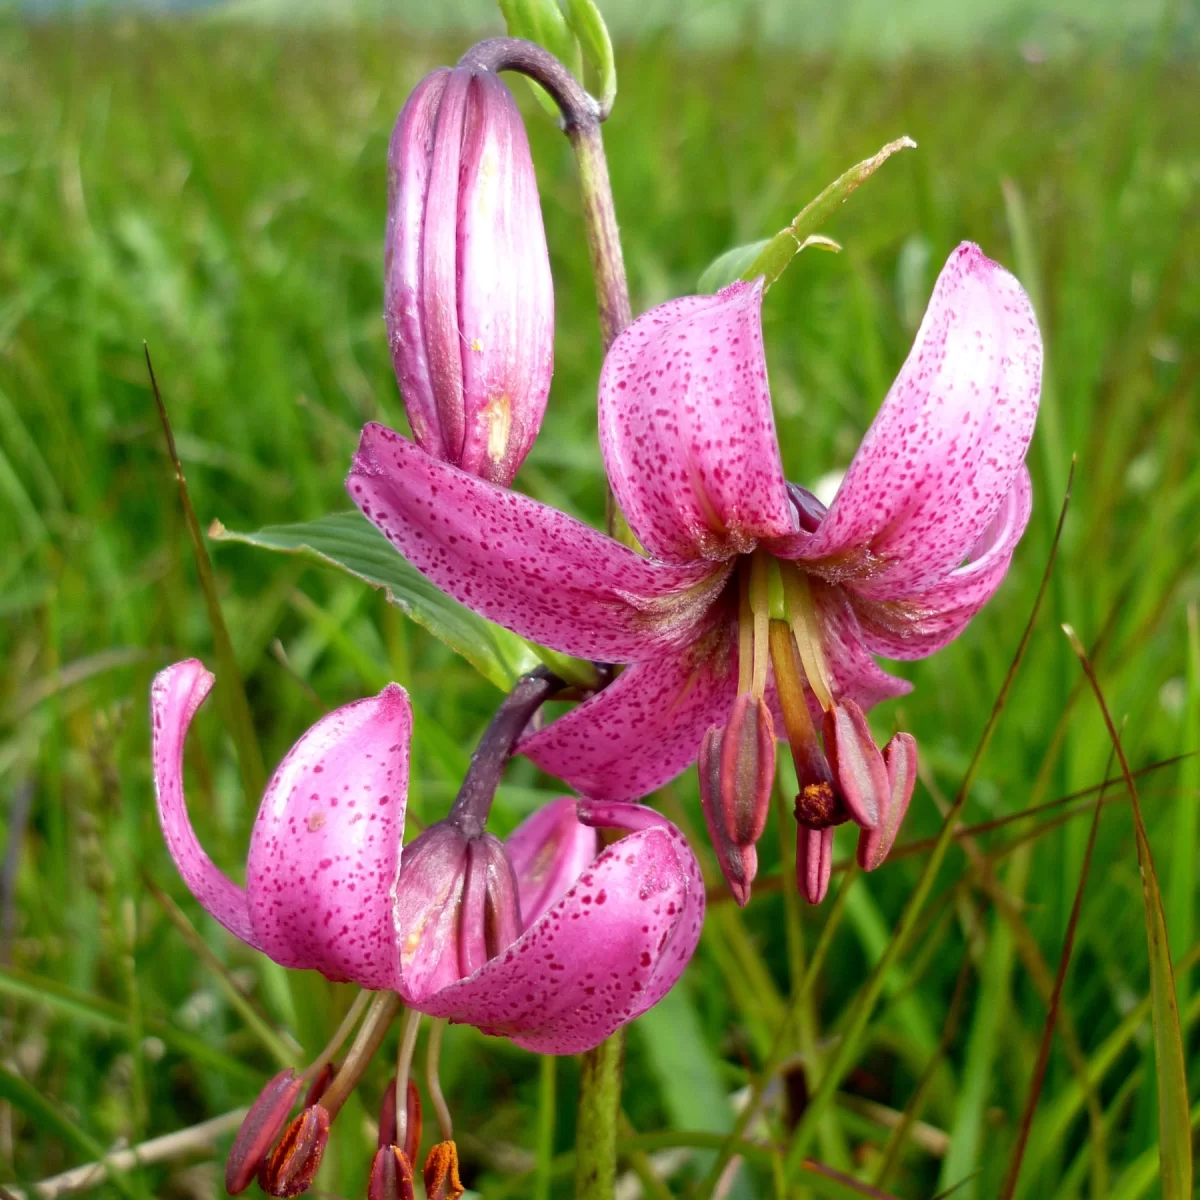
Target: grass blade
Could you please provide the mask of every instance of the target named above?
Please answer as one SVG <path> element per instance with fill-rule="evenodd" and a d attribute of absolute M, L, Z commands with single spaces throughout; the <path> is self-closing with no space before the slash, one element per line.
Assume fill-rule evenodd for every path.
<path fill-rule="evenodd" d="M 56 1135 L 91 1159 L 103 1161 L 105 1154 L 104 1148 L 89 1134 L 76 1124 L 27 1081 L 0 1065 L 0 1097 L 22 1111 L 40 1127 Z M 139 1199 L 148 1196 L 143 1187 L 135 1188 L 125 1176 L 116 1171 L 108 1171 L 109 1180 L 124 1196 Z"/>
<path fill-rule="evenodd" d="M 1028 646 L 1049 585 L 1070 500 L 1074 461 L 1051 548 L 1030 615 L 978 744 L 936 842 L 898 922 L 894 934 L 885 951 L 857 995 L 846 1020 L 842 1038 L 829 1057 L 824 1075 L 794 1132 L 785 1163 L 788 1178 L 793 1180 L 811 1142 L 821 1116 L 829 1105 L 845 1073 L 850 1069 L 868 1022 L 881 993 L 890 970 L 903 951 L 934 884 L 939 869 L 953 838 L 953 833 L 980 764 L 1005 705 Z"/>
<path fill-rule="evenodd" d="M 1093 817 L 1089 832 L 1081 871 L 1067 926 L 1028 1096 L 1019 1127 L 1018 1138 L 1011 1157 L 1009 1168 L 1001 1193 L 1002 1200 L 1009 1200 L 1014 1195 L 1033 1119 L 1048 1063 L 1050 1048 L 1075 939 L 1080 914 L 1104 805 L 1104 790 L 1102 786 L 1093 808 Z M 1111 757 L 1105 771 L 1106 778 L 1111 764 Z"/>
<path fill-rule="evenodd" d="M 181 504 L 204 598 L 218 664 L 216 691 L 228 730 L 234 741 L 241 778 L 248 802 L 255 803 L 262 793 L 265 782 L 265 771 L 241 674 L 222 613 L 215 579 L 200 525 L 191 500 L 168 414 L 154 372 L 148 348 L 144 343 L 145 359 L 155 402 L 178 486 Z"/>
<path fill-rule="evenodd" d="M 1162 1195 L 1164 1200 L 1189 1200 L 1192 1196 L 1193 1168 L 1186 1067 L 1164 909 L 1136 785 L 1119 736 L 1087 653 L 1074 630 L 1064 624 L 1064 631 L 1091 685 L 1125 777 L 1132 807 L 1139 868 L 1142 881 L 1150 971 L 1152 1025 L 1157 1069 Z"/>

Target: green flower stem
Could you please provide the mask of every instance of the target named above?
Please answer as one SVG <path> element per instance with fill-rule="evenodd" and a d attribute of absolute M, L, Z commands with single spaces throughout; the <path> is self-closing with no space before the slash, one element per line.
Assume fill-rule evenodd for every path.
<path fill-rule="evenodd" d="M 626 1030 L 622 1028 L 581 1057 L 580 1095 L 576 1141 L 575 1200 L 611 1200 L 615 1190 L 617 1158 L 617 1141 Z"/>
<path fill-rule="evenodd" d="M 495 38 L 479 43 L 460 59 L 460 63 L 494 71 L 515 70 L 539 83 L 557 103 L 579 167 L 585 224 L 596 289 L 602 341 L 605 352 L 632 318 L 625 270 L 601 130 L 602 108 L 558 59 L 534 43 L 512 38 Z M 577 1137 L 576 1200 L 611 1200 L 616 1176 L 616 1146 L 624 1048 L 624 1031 L 619 1031 L 582 1058 Z M 611 498 L 608 505 L 610 532 L 619 531 L 623 522 Z"/>

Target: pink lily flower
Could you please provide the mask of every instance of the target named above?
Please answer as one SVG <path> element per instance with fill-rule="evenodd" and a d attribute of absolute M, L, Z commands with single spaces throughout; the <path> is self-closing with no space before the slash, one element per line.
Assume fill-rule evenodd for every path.
<path fill-rule="evenodd" d="M 695 950 L 704 914 L 704 889 L 694 856 L 677 827 L 645 806 L 558 799 L 532 815 L 502 844 L 488 834 L 468 839 L 467 891 L 508 896 L 502 875 L 512 871 L 511 915 L 498 942 L 490 908 L 467 897 L 453 868 L 431 874 L 414 847 L 403 848 L 412 713 L 405 691 L 396 684 L 323 717 L 292 747 L 266 788 L 252 834 L 244 889 L 221 872 L 201 846 L 188 818 L 183 789 L 183 748 L 188 727 L 214 680 L 198 660 L 186 660 L 160 671 L 151 690 L 153 762 L 159 814 L 167 844 L 184 881 L 206 910 L 238 938 L 285 966 L 317 970 L 334 980 L 351 980 L 366 988 L 396 991 L 411 1009 L 479 1027 L 537 1052 L 566 1054 L 588 1049 L 656 1003 L 674 983 Z M 405 865 L 425 889 L 432 923 L 419 927 L 402 919 L 413 893 Z M 437 966 L 446 930 L 472 950 L 445 970 L 411 970 L 417 949 L 417 967 Z M 600 850 L 595 826 L 625 831 L 627 835 Z"/>
<path fill-rule="evenodd" d="M 761 331 L 761 284 L 736 283 L 716 295 L 675 299 L 642 316 L 617 338 L 603 367 L 599 403 L 602 450 L 612 490 L 648 558 L 543 504 L 457 471 L 381 425 L 366 425 L 347 485 L 352 498 L 406 558 L 442 589 L 477 612 L 554 650 L 626 666 L 610 686 L 525 740 L 520 748 L 539 766 L 592 796 L 621 799 L 646 795 L 701 757 L 702 799 L 719 858 L 739 902 L 747 898 L 774 764 L 775 731 L 786 732 L 800 776 L 798 865 L 800 889 L 815 903 L 827 888 L 833 825 L 850 818 L 860 825 L 859 860 L 869 870 L 887 856 L 915 782 L 915 742 L 901 733 L 880 753 L 863 715 L 873 704 L 911 689 L 874 663 L 873 653 L 901 659 L 924 658 L 955 638 L 1001 583 L 1031 510 L 1031 485 L 1024 461 L 1040 393 L 1041 341 L 1032 307 L 1016 279 L 966 242 L 943 268 L 911 352 L 856 454 L 829 510 L 784 478 L 772 415 Z"/>

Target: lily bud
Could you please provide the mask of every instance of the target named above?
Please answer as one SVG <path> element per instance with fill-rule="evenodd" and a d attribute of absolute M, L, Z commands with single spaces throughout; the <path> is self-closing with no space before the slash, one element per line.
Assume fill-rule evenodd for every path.
<path fill-rule="evenodd" d="M 254 1179 L 288 1117 L 304 1085 L 290 1068 L 279 1073 L 269 1081 L 252 1104 L 238 1131 L 226 1163 L 225 1187 L 228 1194 L 235 1195 L 245 1190 Z"/>
<path fill-rule="evenodd" d="M 425 997 L 471 975 L 516 940 L 522 929 L 517 881 L 502 842 L 490 833 L 467 834 L 449 819 L 429 827 L 404 850 L 395 899 L 395 926 L 402 931 L 400 966 L 409 998 Z"/>
<path fill-rule="evenodd" d="M 745 692 L 736 699 L 729 722 L 723 730 L 712 726 L 702 740 L 698 763 L 701 798 L 706 822 L 722 871 L 739 905 L 745 906 L 757 868 L 755 844 L 765 828 L 775 770 L 776 756 L 773 722 L 768 708 L 762 699 Z"/>
<path fill-rule="evenodd" d="M 288 1126 L 278 1144 L 259 1170 L 258 1179 L 261 1188 L 269 1195 L 277 1197 L 294 1197 L 308 1190 L 319 1167 L 329 1135 L 330 1117 L 325 1108 L 318 1104 L 304 1109 Z"/>
<path fill-rule="evenodd" d="M 385 247 L 385 316 L 393 362 L 414 438 L 429 454 L 505 487 L 511 481 L 540 429 L 553 369 L 553 289 L 535 176 L 521 115 L 507 86 L 491 71 L 466 66 L 436 69 L 415 88 L 397 119 L 388 155 L 388 214 Z"/>

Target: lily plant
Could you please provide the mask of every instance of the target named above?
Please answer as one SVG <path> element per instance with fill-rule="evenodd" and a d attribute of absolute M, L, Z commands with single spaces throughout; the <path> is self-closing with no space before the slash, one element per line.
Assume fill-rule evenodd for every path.
<path fill-rule="evenodd" d="M 964 242 L 945 264 L 907 359 L 827 508 L 784 476 L 772 412 L 761 328 L 762 283 L 736 283 L 715 294 L 671 300 L 637 319 L 616 339 L 605 360 L 599 391 L 601 445 L 610 486 L 638 544 L 633 548 L 543 504 L 431 457 L 402 435 L 377 424 L 365 426 L 347 485 L 354 502 L 412 564 L 469 609 L 557 651 L 624 667 L 609 686 L 521 742 L 520 749 L 541 767 L 589 796 L 617 800 L 645 797 L 698 759 L 706 817 L 723 870 L 739 903 L 748 899 L 775 766 L 776 736 L 787 737 L 799 777 L 797 871 L 802 894 L 817 903 L 829 885 L 833 826 L 851 819 L 860 827 L 858 861 L 869 870 L 887 857 L 916 779 L 916 742 L 901 732 L 879 751 L 864 715 L 874 704 L 911 688 L 876 665 L 873 654 L 906 660 L 927 656 L 957 637 L 1001 583 L 1031 512 L 1031 484 L 1024 460 L 1039 406 L 1042 347 L 1034 312 L 1017 280 L 973 245 Z"/>

